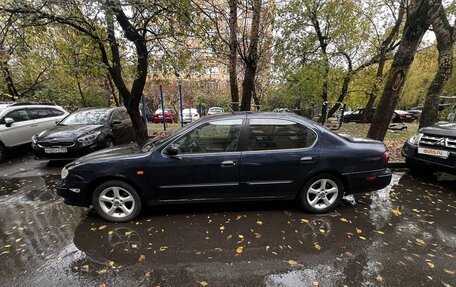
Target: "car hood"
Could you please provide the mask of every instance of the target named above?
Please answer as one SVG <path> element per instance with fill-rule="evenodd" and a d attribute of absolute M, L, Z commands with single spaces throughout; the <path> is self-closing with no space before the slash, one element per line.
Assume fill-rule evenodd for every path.
<path fill-rule="evenodd" d="M 456 123 L 442 123 L 438 124 L 434 125 L 436 126 L 422 128 L 420 131 L 422 133 L 428 134 L 441 136 L 456 137 Z"/>
<path fill-rule="evenodd" d="M 48 129 L 39 135 L 37 139 L 40 140 L 48 140 L 69 139 L 75 139 L 91 132 L 100 130 L 105 126 L 101 125 L 58 125 L 49 129 Z"/>
<path fill-rule="evenodd" d="M 130 143 L 132 144 L 127 144 L 114 147 L 105 149 L 91 153 L 82 157 L 81 157 L 74 161 L 75 164 L 85 163 L 89 162 L 109 160 L 122 158 L 126 156 L 130 156 L 139 154 L 143 154 L 137 143 Z"/>

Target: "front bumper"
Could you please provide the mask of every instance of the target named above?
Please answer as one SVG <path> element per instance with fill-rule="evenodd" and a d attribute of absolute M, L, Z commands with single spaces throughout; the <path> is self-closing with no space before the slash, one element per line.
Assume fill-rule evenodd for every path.
<path fill-rule="evenodd" d="M 78 182 L 78 183 L 63 181 L 57 188 L 57 194 L 63 198 L 65 204 L 69 205 L 85 207 L 89 207 L 91 205 L 90 198 L 88 195 L 88 187 L 83 183 Z"/>
<path fill-rule="evenodd" d="M 390 184 L 392 176 L 392 174 L 389 170 L 383 169 L 384 170 L 379 170 L 360 172 L 345 173 L 343 176 L 346 184 L 346 188 L 345 193 L 348 194 L 367 192 L 378 190 L 384 188 Z"/>
<path fill-rule="evenodd" d="M 406 158 L 406 162 L 409 164 L 420 165 L 425 169 L 426 167 L 430 167 L 435 170 L 442 171 L 450 173 L 456 173 L 456 154 L 452 151 L 447 159 L 429 155 L 418 154 L 418 146 L 409 144 L 410 143 L 406 142 L 403 147 L 401 152 L 403 157 Z"/>
<path fill-rule="evenodd" d="M 40 160 L 73 160 L 93 152 L 106 148 L 106 144 L 104 140 L 96 142 L 91 145 L 87 146 L 81 146 L 77 144 L 71 147 L 67 147 L 67 152 L 63 153 L 46 153 L 44 149 L 48 147 L 41 147 L 35 144 L 31 144 L 35 154 L 35 159 Z"/>

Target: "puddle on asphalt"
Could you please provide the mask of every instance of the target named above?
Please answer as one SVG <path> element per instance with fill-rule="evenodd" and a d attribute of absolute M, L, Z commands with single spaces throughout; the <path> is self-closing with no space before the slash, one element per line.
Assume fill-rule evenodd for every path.
<path fill-rule="evenodd" d="M 86 209 L 70 207 L 53 197 L 44 204 L 32 205 L 31 201 L 42 201 L 33 191 L 27 196 L 22 184 L 36 186 L 33 190 L 42 190 L 51 194 L 56 180 L 27 182 L 10 182 L 9 188 L 19 189 L 14 193 L 4 191 L 2 197 L 20 193 L 21 201 L 11 201 L 12 208 L 0 210 L 1 235 L 0 239 L 0 285 L 18 285 L 33 282 L 38 285 L 128 285 L 135 284 L 168 286 L 199 285 L 204 281 L 210 286 L 242 285 L 247 286 L 343 286 L 395 286 L 406 277 L 408 286 L 454 284 L 456 267 L 456 221 L 450 220 L 456 216 L 456 190 L 438 182 L 430 184 L 407 174 L 394 174 L 392 186 L 380 191 L 358 196 L 356 206 L 341 206 L 336 211 L 323 215 L 305 214 L 290 203 L 275 202 L 153 207 L 135 222 L 117 224 L 104 222 L 98 215 L 87 214 Z"/>

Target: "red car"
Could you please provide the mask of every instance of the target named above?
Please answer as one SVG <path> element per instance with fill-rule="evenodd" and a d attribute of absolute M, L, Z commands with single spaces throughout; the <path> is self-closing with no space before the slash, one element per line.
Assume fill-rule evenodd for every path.
<path fill-rule="evenodd" d="M 157 109 L 154 114 L 152 122 L 155 123 L 162 123 L 163 121 L 162 109 Z M 171 123 L 175 122 L 175 118 L 173 114 L 170 109 L 165 108 L 165 119 L 167 123 Z"/>

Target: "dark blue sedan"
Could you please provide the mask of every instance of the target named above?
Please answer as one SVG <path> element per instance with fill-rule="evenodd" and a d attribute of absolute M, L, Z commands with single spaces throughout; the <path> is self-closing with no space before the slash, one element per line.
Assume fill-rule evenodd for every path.
<path fill-rule="evenodd" d="M 388 154 L 383 143 L 367 139 L 337 135 L 313 122 L 293 114 L 279 113 L 237 113 L 228 115 L 210 116 L 198 121 L 168 138 L 148 142 L 141 147 L 134 144 L 107 149 L 87 155 L 65 166 L 62 171 L 62 182 L 57 191 L 67 204 L 87 207 L 92 206 L 106 221 L 121 222 L 130 221 L 138 215 L 143 206 L 171 203 L 244 201 L 251 200 L 297 200 L 305 211 L 316 213 L 323 213 L 335 208 L 345 194 L 374 191 L 385 187 L 390 183 L 391 173 L 387 170 Z"/>

